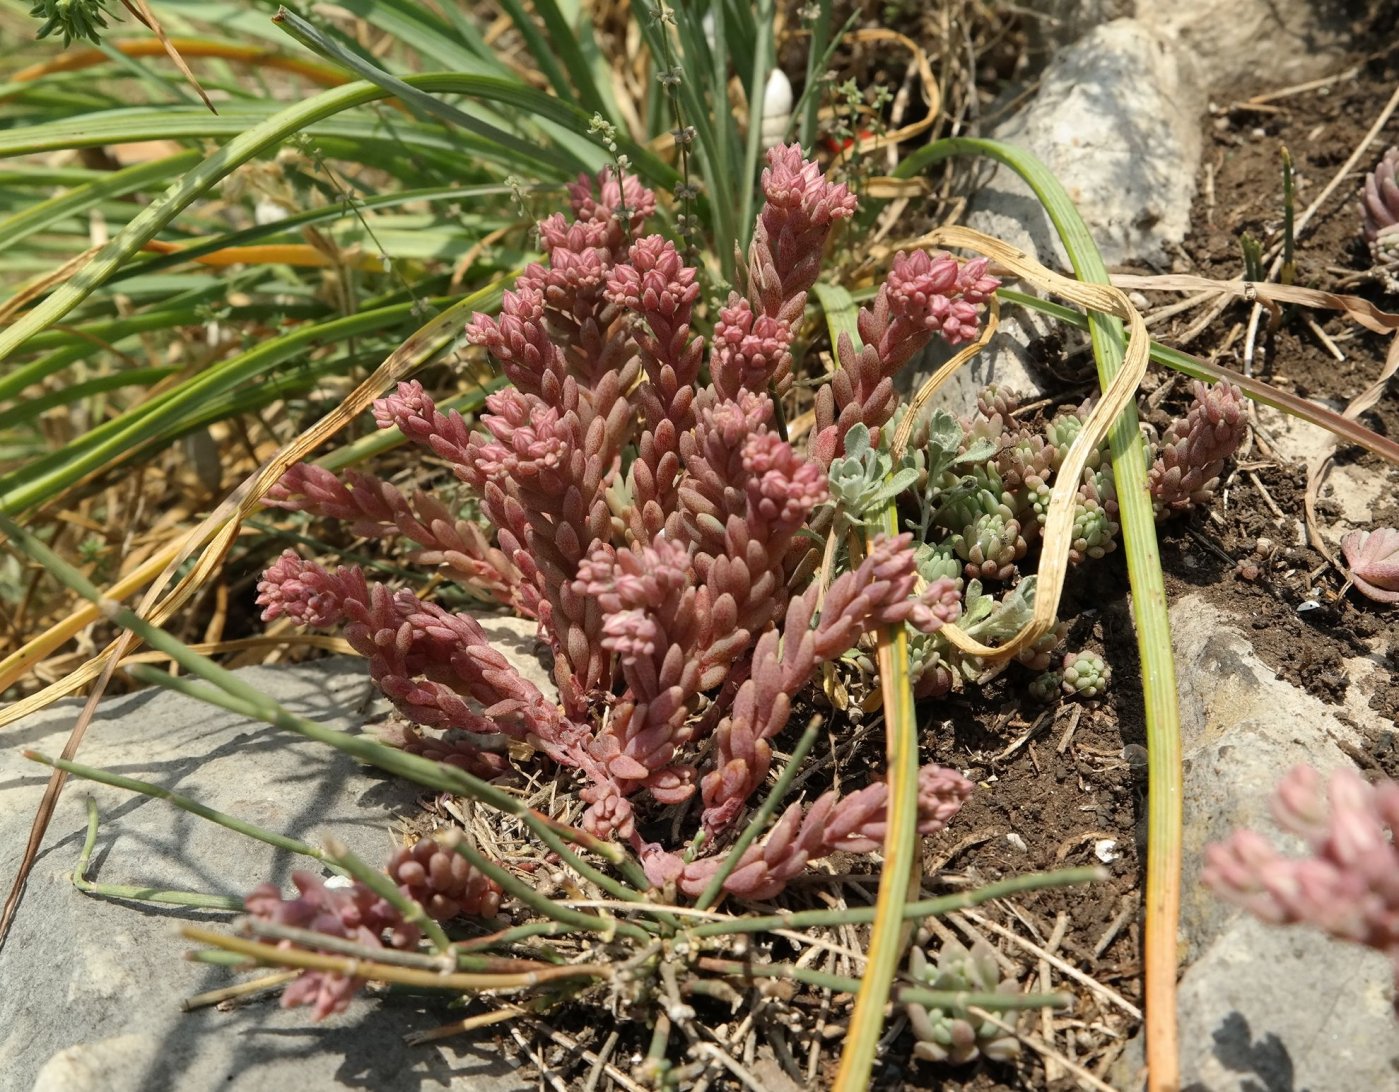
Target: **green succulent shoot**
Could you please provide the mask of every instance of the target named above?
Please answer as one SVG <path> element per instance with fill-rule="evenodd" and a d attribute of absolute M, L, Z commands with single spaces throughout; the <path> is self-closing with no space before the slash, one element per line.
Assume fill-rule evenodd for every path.
<path fill-rule="evenodd" d="M 984 644 L 991 644 L 1011 637 L 1027 624 L 1033 616 L 1037 577 L 1032 575 L 1024 578 L 998 602 L 994 597 L 984 593 L 981 582 L 975 579 L 968 581 L 963 614 L 958 623 L 964 632 Z"/>
<path fill-rule="evenodd" d="M 861 423 L 850 428 L 845 437 L 846 455 L 832 462 L 829 473 L 829 490 L 839 513 L 853 524 L 863 525 L 870 515 L 881 510 L 916 483 L 919 471 L 905 458 L 896 469 L 891 453 L 872 445 L 868 428 Z"/>
<path fill-rule="evenodd" d="M 961 1009 L 929 1007 L 911 1003 L 905 1007 L 915 1038 L 914 1056 L 921 1059 L 952 1064 L 967 1064 L 982 1056 L 992 1061 L 1011 1061 L 1019 1055 L 1020 1045 L 1016 1037 L 995 1024 L 978 1018 Z M 1019 991 L 1012 980 L 1000 980 L 995 955 L 984 942 L 978 942 L 971 950 L 954 940 L 948 940 L 941 949 L 936 966 L 932 966 L 921 948 L 915 945 L 910 952 L 910 973 L 915 980 L 933 990 L 1015 994 Z"/>
<path fill-rule="evenodd" d="M 30 11 L 31 17 L 44 20 L 36 34 L 36 39 L 43 39 L 56 32 L 61 32 L 65 49 L 75 40 L 84 40 L 96 44 L 100 44 L 100 31 L 108 26 L 107 18 L 110 14 L 105 5 L 105 0 L 38 0 Z"/>
<path fill-rule="evenodd" d="M 1061 687 L 1066 694 L 1090 698 L 1099 697 L 1107 687 L 1111 677 L 1110 669 L 1099 655 L 1086 652 L 1066 654 L 1064 658 Z"/>

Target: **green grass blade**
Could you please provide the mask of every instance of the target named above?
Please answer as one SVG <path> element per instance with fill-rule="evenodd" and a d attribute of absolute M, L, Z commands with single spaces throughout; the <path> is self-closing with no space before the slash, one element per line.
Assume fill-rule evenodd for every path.
<path fill-rule="evenodd" d="M 316 344 L 336 344 L 345 339 L 395 329 L 414 318 L 415 304 L 405 303 L 361 312 L 325 322 L 309 324 L 287 334 L 260 343 L 256 347 L 220 363 L 96 427 L 63 448 L 0 478 L 0 510 L 17 514 L 41 504 L 89 474 L 122 460 L 132 449 L 168 435 L 168 431 L 178 427 L 183 417 L 206 401 L 256 379 Z"/>
<path fill-rule="evenodd" d="M 1166 597 L 1147 477 L 1146 453 L 1134 404 L 1129 402 L 1109 434 L 1132 597 L 1131 606 L 1137 634 L 1146 717 L 1149 769 L 1145 955 L 1148 1065 L 1153 1088 L 1172 1088 L 1179 1065 L 1176 1018 L 1177 933 L 1179 917 L 1183 781 L 1179 710 Z M 1011 168 L 1030 185 L 1056 228 L 1079 280 L 1107 285 L 1111 280 L 1093 238 L 1062 185 L 1042 163 L 1024 149 L 992 140 L 949 138 L 931 143 L 903 160 L 895 174 L 910 178 L 937 161 L 955 155 L 983 155 Z M 1101 387 L 1105 389 L 1123 363 L 1124 333 L 1120 319 L 1096 313 L 1087 316 Z"/>
<path fill-rule="evenodd" d="M 130 387 L 151 387 L 178 372 L 176 367 L 147 367 L 113 372 L 73 384 L 68 384 L 38 397 L 26 399 L 18 404 L 0 412 L 0 430 L 36 421 L 45 413 L 59 406 L 68 405 L 93 395 Z"/>
<path fill-rule="evenodd" d="M 417 111 L 437 118 L 511 151 L 525 163 L 542 161 L 560 173 L 567 174 L 587 166 L 475 117 L 418 89 L 343 47 L 291 11 L 282 8 L 274 19 L 291 37 L 309 49 L 384 90 Z"/>
<path fill-rule="evenodd" d="M 103 248 L 78 273 L 0 333 L 0 362 L 35 334 L 61 319 L 106 281 L 149 240 L 157 236 L 183 210 L 249 159 L 273 148 L 317 122 L 386 96 L 384 90 L 371 84 L 355 83 L 326 91 L 306 101 L 288 107 L 238 135 L 181 178 L 117 232 Z M 409 78 L 408 82 L 420 89 L 482 95 L 524 109 L 551 113 L 564 122 L 586 125 L 579 112 L 548 96 L 496 79 L 442 73 Z M 656 168 L 651 175 L 673 183 L 675 173 L 650 154 L 638 151 L 634 162 Z M 0 132 L 0 154 L 18 154 L 20 149 L 2 147 L 4 134 Z M 203 124 L 217 123 L 220 119 L 206 116 Z"/>
<path fill-rule="evenodd" d="M 104 201 L 138 191 L 153 183 L 161 182 L 189 168 L 201 158 L 200 153 L 191 150 L 105 174 L 99 179 L 30 206 L 0 222 L 0 246 L 11 247 L 33 234 L 47 229 Z"/>
<path fill-rule="evenodd" d="M 752 73 L 748 94 L 749 115 L 742 171 L 739 177 L 739 219 L 738 223 L 740 243 L 746 248 L 753 231 L 753 204 L 758 175 L 757 167 L 762 141 L 762 117 L 767 83 L 772 70 L 773 28 L 774 8 L 772 0 L 759 0 L 756 16 L 757 37 L 754 45 Z"/>
<path fill-rule="evenodd" d="M 620 114 L 608 84 L 600 81 L 588 59 L 588 54 L 597 55 L 597 47 L 593 36 L 590 15 L 586 11 L 572 23 L 566 18 L 555 0 L 533 0 L 533 8 L 544 24 L 549 36 L 545 52 L 556 50 L 578 96 L 578 100 L 585 110 L 599 114 L 616 124 L 620 124 Z"/>

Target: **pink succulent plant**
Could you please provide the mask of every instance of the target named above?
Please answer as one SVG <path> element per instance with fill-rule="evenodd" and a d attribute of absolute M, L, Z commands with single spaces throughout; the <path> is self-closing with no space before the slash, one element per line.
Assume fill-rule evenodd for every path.
<path fill-rule="evenodd" d="M 1279 826 L 1306 841 L 1313 855 L 1300 859 L 1284 858 L 1263 835 L 1247 830 L 1236 832 L 1228 841 L 1207 847 L 1202 881 L 1220 896 L 1272 924 L 1310 923 L 1337 938 L 1370 946 L 1391 958 L 1399 981 L 1399 844 L 1399 782 L 1385 780 L 1370 785 L 1352 768 L 1338 769 L 1325 786 L 1319 772 L 1301 765 L 1284 776 L 1273 797 L 1272 809 Z"/>
<path fill-rule="evenodd" d="M 273 504 L 349 521 L 354 532 L 375 537 L 401 533 L 464 576 L 483 575 L 494 597 L 535 620 L 552 656 L 560 701 L 553 703 L 496 653 L 475 621 L 369 580 L 356 567 L 330 570 L 287 553 L 268 569 L 258 589 L 264 616 L 341 629 L 367 660 L 372 678 L 409 722 L 391 735 L 403 748 L 487 777 L 507 768 L 509 740 L 521 741 L 582 776 L 583 827 L 639 846 L 637 800 L 676 805 L 698 793 L 713 847 L 769 773 L 773 740 L 789 724 L 794 700 L 820 665 L 840 658 L 876 627 L 906 625 L 929 634 L 959 614 L 960 590 L 952 579 L 919 579 L 910 535 L 877 539 L 864 559 L 824 588 L 809 578 L 807 524 L 828 498 L 827 465 L 851 424 L 883 425 L 894 411 L 893 374 L 935 336 L 956 343 L 976 336 L 982 307 L 997 285 L 982 261 L 963 262 L 945 254 L 899 254 L 873 305 L 857 317 L 863 350 L 843 342 L 838 390 L 819 415 L 822 437 L 810 452 L 790 444 L 777 426 L 772 395 L 790 383 L 795 334 L 833 229 L 854 214 L 856 199 L 793 146 L 771 149 L 761 183 L 765 199 L 738 287 L 721 310 L 710 343 L 691 328 L 700 280 L 669 239 L 644 233 L 656 199 L 637 179 L 608 173 L 569 186 L 573 217 L 558 212 L 539 225 L 544 259 L 524 269 L 495 317 L 476 315 L 465 334 L 493 358 L 512 385 L 491 395 L 476 425 L 438 409 L 421 385 L 409 381 L 375 404 L 375 418 L 445 462 L 474 494 L 497 540 L 472 535 L 427 498 L 408 499 L 371 475 L 296 468 L 273 493 Z M 832 848 L 872 847 L 867 792 L 821 803 L 822 829 L 844 831 Z M 775 892 L 805 861 L 784 851 L 786 864 L 759 884 L 741 869 L 732 893 Z M 432 850 L 429 862 L 395 862 L 415 878 L 454 863 Z M 439 909 L 460 902 L 456 893 L 436 892 Z M 712 383 L 699 382 L 706 351 Z M 804 833 L 805 856 L 818 846 Z"/>
<path fill-rule="evenodd" d="M 1386 527 L 1367 532 L 1357 531 L 1349 533 L 1342 538 L 1341 547 L 1350 571 L 1352 583 L 1365 596 L 1377 602 L 1388 604 L 1399 603 L 1399 530 Z"/>

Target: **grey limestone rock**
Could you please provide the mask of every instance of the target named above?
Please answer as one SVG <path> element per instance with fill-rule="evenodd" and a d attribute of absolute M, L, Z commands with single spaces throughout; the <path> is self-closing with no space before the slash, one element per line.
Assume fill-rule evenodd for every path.
<path fill-rule="evenodd" d="M 1241 827 L 1253 828 L 1297 850 L 1300 843 L 1278 833 L 1267 808 L 1273 786 L 1291 766 L 1305 762 L 1327 772 L 1350 761 L 1342 747 L 1362 743 L 1357 725 L 1375 717 L 1360 695 L 1343 709 L 1329 706 L 1277 676 L 1254 652 L 1235 622 L 1194 593 L 1171 606 L 1171 622 L 1180 690 L 1184 760 L 1184 855 L 1181 930 L 1183 966 L 1178 1003 L 1183 1086 L 1195 1092 L 1340 1092 L 1394 1087 L 1399 1075 L 1399 1025 L 1393 1012 L 1393 969 L 1383 956 L 1303 927 L 1269 928 L 1216 898 L 1199 884 L 1204 847 Z M 1135 1088 L 1142 1055 L 1138 1048 L 1119 1069 L 1116 1087 Z"/>
<path fill-rule="evenodd" d="M 63 793 L 0 962 L 0 1089 L 43 1092 L 134 1092 L 151 1089 L 230 1090 L 371 1088 L 389 1090 L 506 1090 L 526 1087 L 484 1035 L 410 1049 L 402 1035 L 449 1022 L 445 1000 L 420 994 L 357 999 L 349 1011 L 317 1026 L 306 1009 L 281 1010 L 272 999 L 224 1011 L 181 1012 L 181 999 L 240 980 L 228 970 L 181 959 L 192 945 L 177 932 L 182 923 L 218 928 L 230 915 L 99 899 L 82 894 L 70 882 L 85 830 L 85 796 L 95 798 L 103 818 L 91 877 L 102 882 L 240 895 L 269 878 L 286 886 L 293 868 L 319 872 L 318 863 L 257 843 L 156 800 L 73 779 Z M 414 801 L 414 787 L 378 775 L 337 752 L 169 692 L 148 691 L 103 701 L 78 760 L 160 785 L 280 833 L 316 844 L 333 834 L 371 862 L 385 860 L 392 847 L 391 822 Z M 81 704 L 69 700 L 6 730 L 0 737 L 0 872 L 6 883 L 15 873 L 49 770 L 21 758 L 21 748 L 59 754 Z M 294 711 L 347 731 L 361 731 L 372 692 L 362 661 L 340 658 L 305 665 L 246 669 L 241 676 Z"/>
<path fill-rule="evenodd" d="M 1068 191 L 1110 266 L 1128 262 L 1164 262 L 1169 244 L 1178 243 L 1186 233 L 1201 149 L 1200 121 L 1205 104 L 1201 89 L 1191 81 L 1171 42 L 1138 20 L 1121 19 L 1099 26 L 1057 55 L 1042 75 L 1039 91 L 1031 103 L 994 131 L 994 138 L 1026 147 L 1047 165 Z M 1012 171 L 1002 166 L 972 199 L 969 225 L 1028 251 L 1047 265 L 1069 268 L 1050 221 L 1026 184 Z"/>
<path fill-rule="evenodd" d="M 1056 56 L 1044 73 L 1034 100 L 991 134 L 997 139 L 1024 147 L 1041 159 L 1067 189 L 1110 266 L 1165 261 L 1168 247 L 1185 238 L 1201 149 L 1200 121 L 1205 99 L 1186 77 L 1169 42 L 1136 20 L 1120 19 L 1098 27 Z M 1011 307 L 1004 312 L 1001 328 L 987 350 L 950 380 L 934 400 L 951 412 L 967 412 L 979 388 L 989 382 L 1006 385 L 1033 399 L 1045 386 L 1032 360 L 1031 342 L 1050 333 L 1059 324 L 1031 312 Z M 1051 222 L 1027 184 L 1009 167 L 998 167 L 971 198 L 968 225 L 1017 247 L 1051 268 L 1067 271 L 1068 261 Z M 914 388 L 951 354 L 940 346 L 914 368 L 908 384 Z"/>
<path fill-rule="evenodd" d="M 1169 4 L 1153 0 L 1047 0 L 1036 5 L 1027 25 L 1036 51 L 1050 52 L 1075 41 L 1095 27 L 1116 17 L 1134 17 L 1175 41 L 1178 53 L 1192 65 L 1202 86 L 1213 92 L 1253 91 L 1261 78 L 1270 80 L 1276 88 L 1335 72 L 1348 45 L 1345 5 L 1307 0 L 1181 0 Z"/>

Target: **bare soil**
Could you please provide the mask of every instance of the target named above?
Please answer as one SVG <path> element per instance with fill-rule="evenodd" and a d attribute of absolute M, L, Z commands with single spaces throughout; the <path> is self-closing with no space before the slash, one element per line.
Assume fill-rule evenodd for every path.
<path fill-rule="evenodd" d="M 928 872 L 941 863 L 938 889 L 1040 869 L 1099 862 L 1094 847 L 1111 841 L 1110 880 L 1098 886 L 1028 895 L 993 920 L 1041 946 L 1065 923 L 1056 952 L 1077 968 L 1139 1006 L 1145 798 L 1144 731 L 1121 553 L 1073 574 L 1062 614 L 1074 620 L 1068 647 L 1103 652 L 1114 672 L 1112 688 L 1100 701 L 1067 703 L 1042 714 L 1024 690 L 1027 673 L 1009 672 L 985 691 L 927 706 L 926 757 L 964 770 L 984 787 L 927 850 Z M 1399 634 L 1392 611 L 1342 589 L 1346 578 L 1301 536 L 1307 466 L 1273 456 L 1264 430 L 1241 458 L 1212 509 L 1160 528 L 1163 566 L 1171 599 L 1202 588 L 1250 634 L 1258 655 L 1281 676 L 1330 703 L 1341 703 L 1349 684 L 1343 661 L 1367 654 L 1399 667 Z M 1219 102 L 1205 123 L 1206 150 L 1189 234 L 1172 271 L 1228 280 L 1241 275 L 1240 236 L 1247 231 L 1267 246 L 1281 237 L 1283 218 L 1281 147 L 1290 150 L 1298 178 L 1297 213 L 1309 205 L 1357 147 L 1399 81 L 1399 50 L 1351 60 L 1356 76 L 1253 108 L 1245 100 L 1280 90 L 1261 82 Z M 1261 333 L 1255 355 L 1255 373 L 1282 388 L 1340 409 L 1376 378 L 1389 342 L 1338 315 L 1291 313 Z M 1360 234 L 1357 195 L 1362 175 L 1399 136 L 1396 118 L 1338 187 L 1297 245 L 1297 284 L 1357 293 L 1392 311 L 1399 303 L 1361 275 L 1371 264 Z M 1046 1025 L 1028 1016 L 1019 1024 L 1102 1077 L 1139 1022 L 1052 968 L 1046 986 L 1076 994 L 1072 1014 Z M 1048 1073 L 1041 1055 L 1029 1050 L 1015 1066 L 981 1062 L 959 1070 L 920 1064 L 906 1070 L 908 1033 L 880 1078 L 881 1087 L 1032 1090 L 1077 1087 L 1072 1077 Z M 1238 301 L 1191 342 L 1190 352 L 1241 369 L 1250 304 Z M 1336 461 L 1389 481 L 1370 513 L 1375 526 L 1399 523 L 1399 474 L 1373 455 L 1343 446 Z M 1185 378 L 1157 371 L 1144 388 L 1148 422 L 1159 426 L 1185 410 L 1191 394 Z M 1066 378 L 1066 402 L 1083 397 L 1074 383 L 1088 363 L 1067 338 L 1041 346 L 1049 371 Z M 1364 770 L 1399 775 L 1399 743 L 1386 731 L 1353 755 Z M 1391 390 L 1361 421 L 1384 436 L 1399 433 L 1399 400 Z M 1399 715 L 1399 686 L 1391 669 L 1382 671 L 1369 705 L 1387 719 Z M 1042 968 L 1036 955 L 992 936 L 1029 982 Z M 1170 345 L 1200 316 L 1190 311 L 1153 333 Z M 1304 321 L 1311 316 L 1345 356 L 1339 361 Z M 1319 510 L 1324 525 L 1340 508 L 1323 488 Z M 1180 295 L 1147 293 L 1152 307 L 1178 303 Z"/>

